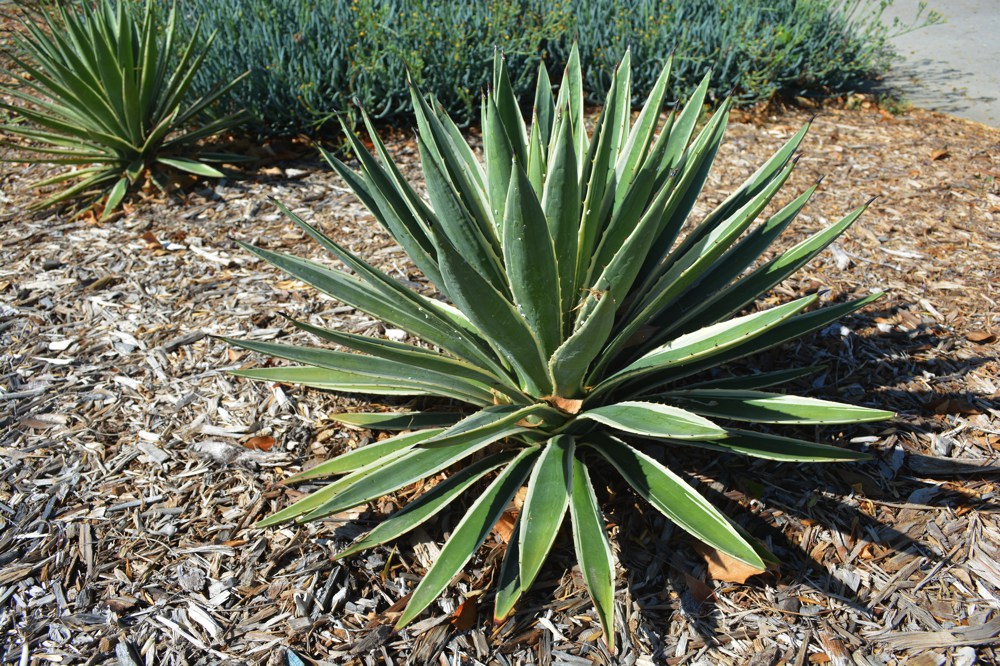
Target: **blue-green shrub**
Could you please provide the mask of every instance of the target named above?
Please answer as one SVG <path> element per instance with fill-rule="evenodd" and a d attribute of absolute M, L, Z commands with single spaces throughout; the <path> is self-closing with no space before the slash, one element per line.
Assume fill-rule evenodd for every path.
<path fill-rule="evenodd" d="M 532 0 L 465 2 L 450 0 L 185 0 L 184 9 L 194 21 L 199 18 L 206 29 L 220 31 L 213 52 L 203 65 L 195 86 L 228 79 L 235 73 L 250 70 L 249 79 L 230 96 L 232 106 L 249 109 L 257 119 L 255 130 L 267 134 L 309 131 L 334 123 L 336 114 L 354 115 L 352 101 L 357 98 L 374 118 L 391 119 L 412 111 L 406 83 L 407 68 L 424 91 L 432 93 L 462 122 L 478 115 L 481 91 L 488 85 L 488 70 L 496 46 L 502 48 L 510 60 L 512 70 L 521 74 L 515 85 L 519 93 L 527 93 L 546 44 L 567 34 L 566 26 L 555 23 L 559 13 L 552 11 L 551 2 Z"/>
<path fill-rule="evenodd" d="M 248 81 L 230 93 L 229 106 L 249 109 L 257 118 L 255 130 L 264 134 L 312 131 L 333 125 L 336 114 L 354 115 L 352 100 L 357 98 L 375 118 L 392 120 L 411 111 L 405 73 L 407 68 L 424 90 L 434 94 L 452 116 L 463 122 L 475 118 L 494 46 L 503 49 L 517 78 L 514 91 L 524 96 L 540 59 L 557 79 L 574 39 L 580 44 L 585 85 L 592 100 L 602 97 L 625 47 L 631 46 L 635 98 L 645 97 L 666 57 L 675 51 L 675 73 L 668 99 L 683 99 L 708 70 L 713 70 L 713 96 L 719 97 L 732 91 L 740 102 L 755 102 L 780 93 L 796 94 L 845 90 L 886 67 L 892 56 L 887 27 L 880 22 L 883 6 L 878 0 L 550 0 L 182 0 L 185 13 L 220 34 L 196 81 L 199 90 L 250 69 Z"/>

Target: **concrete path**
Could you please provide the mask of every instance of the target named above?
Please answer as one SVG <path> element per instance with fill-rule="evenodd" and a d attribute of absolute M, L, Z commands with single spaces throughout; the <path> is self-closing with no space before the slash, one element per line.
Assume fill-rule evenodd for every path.
<path fill-rule="evenodd" d="M 886 80 L 886 85 L 915 106 L 943 112 L 1000 128 L 1000 0 L 929 0 L 928 6 L 944 16 L 946 23 L 925 28 L 897 37 L 893 41 L 899 53 L 905 60 L 895 65 Z M 918 0 L 896 0 L 883 16 L 887 24 L 896 16 L 908 24 L 917 12 Z"/>

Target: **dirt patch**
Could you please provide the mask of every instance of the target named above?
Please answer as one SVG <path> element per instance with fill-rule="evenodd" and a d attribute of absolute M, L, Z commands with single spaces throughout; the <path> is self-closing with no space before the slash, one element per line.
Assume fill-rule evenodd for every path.
<path fill-rule="evenodd" d="M 563 534 L 535 589 L 506 624 L 491 626 L 489 587 L 503 550 L 502 538 L 491 539 L 424 618 L 399 634 L 390 629 L 397 612 L 459 516 L 453 514 L 404 541 L 339 563 L 330 555 L 406 499 L 407 493 L 322 524 L 255 531 L 252 522 L 286 505 L 305 489 L 273 485 L 291 473 L 376 435 L 333 425 L 323 414 L 360 402 L 315 391 L 239 380 L 225 373 L 262 360 L 233 349 L 214 335 L 297 339 L 277 314 L 381 336 L 383 326 L 282 276 L 238 248 L 237 239 L 325 261 L 323 255 L 266 200 L 272 195 L 358 253 L 414 287 L 430 288 L 335 176 L 315 162 L 284 163 L 243 180 L 215 184 L 180 201 L 149 198 L 105 225 L 25 212 L 47 167 L 5 165 L 0 180 L 0 627 L 2 662 L 118 664 L 193 663 L 383 663 L 954 664 L 995 663 L 1000 630 L 997 481 L 1000 440 L 998 267 L 1000 263 L 1000 131 L 924 111 L 901 117 L 829 109 L 817 118 L 781 203 L 825 175 L 824 183 L 783 243 L 787 247 L 877 195 L 874 205 L 842 239 L 765 300 L 770 304 L 818 291 L 824 301 L 840 301 L 878 289 L 888 293 L 875 307 L 754 362 L 759 368 L 824 363 L 827 371 L 789 389 L 898 411 L 896 422 L 802 433 L 875 453 L 874 462 L 849 465 L 793 465 L 677 453 L 669 461 L 773 549 L 783 563 L 779 573 L 740 584 L 711 581 L 694 544 L 654 511 L 610 490 L 605 504 L 617 543 L 620 653 L 607 655 L 591 605 L 572 566 L 572 544 Z M 719 201 L 803 123 L 810 113 L 791 109 L 773 117 L 742 116 L 732 124 L 699 212 Z M 401 138 L 389 146 L 412 178 L 417 172 L 413 142 Z"/>

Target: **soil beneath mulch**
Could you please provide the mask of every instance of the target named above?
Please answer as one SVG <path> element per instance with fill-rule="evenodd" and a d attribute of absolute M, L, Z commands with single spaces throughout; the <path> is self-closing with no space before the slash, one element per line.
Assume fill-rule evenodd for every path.
<path fill-rule="evenodd" d="M 325 256 L 266 199 L 273 197 L 411 287 L 431 289 L 338 179 L 315 161 L 287 162 L 168 201 L 149 197 L 105 224 L 26 211 L 41 196 L 31 184 L 50 173 L 45 166 L 4 165 L 0 186 L 0 664 L 391 664 L 709 664 L 960 665 L 1000 663 L 1000 525 L 997 494 L 1000 441 L 1000 292 L 1000 130 L 918 110 L 897 119 L 874 110 L 827 109 L 816 119 L 781 204 L 825 175 L 819 192 L 780 244 L 784 249 L 876 195 L 877 201 L 837 243 L 761 302 L 765 306 L 817 291 L 827 303 L 884 290 L 882 301 L 834 326 L 752 362 L 756 369 L 823 363 L 827 370 L 786 390 L 896 410 L 894 422 L 800 433 L 874 454 L 872 462 L 820 466 L 787 464 L 668 451 L 667 460 L 779 555 L 781 570 L 740 583 L 714 580 L 695 544 L 660 515 L 614 486 L 605 504 L 618 558 L 618 654 L 609 656 L 564 533 L 536 586 L 509 621 L 493 626 L 491 586 L 505 545 L 502 532 L 493 535 L 443 596 L 414 624 L 399 633 L 391 629 L 402 604 L 459 518 L 457 511 L 399 543 L 340 562 L 331 555 L 408 498 L 409 490 L 331 522 L 258 530 L 252 524 L 308 491 L 274 484 L 332 454 L 371 441 L 378 434 L 333 424 L 324 414 L 367 404 L 361 399 L 234 378 L 227 371 L 267 362 L 212 336 L 302 340 L 278 314 L 382 337 L 399 334 L 281 275 L 236 246 L 243 241 L 324 261 Z M 736 117 L 694 220 L 719 202 L 810 116 L 792 108 L 776 115 Z M 416 150 L 403 136 L 389 146 L 409 177 L 417 179 Z"/>

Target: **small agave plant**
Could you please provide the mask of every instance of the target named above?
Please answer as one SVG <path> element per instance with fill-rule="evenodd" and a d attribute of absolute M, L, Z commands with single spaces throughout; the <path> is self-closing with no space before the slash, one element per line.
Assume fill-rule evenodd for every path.
<path fill-rule="evenodd" d="M 442 295 L 434 298 L 404 287 L 287 210 L 286 214 L 344 265 L 336 268 L 250 246 L 249 250 L 292 276 L 426 343 L 422 346 L 292 322 L 295 326 L 350 351 L 235 340 L 233 344 L 298 364 L 240 371 L 239 376 L 363 394 L 437 396 L 468 405 L 466 411 L 338 414 L 338 422 L 402 433 L 350 451 L 288 479 L 337 478 L 328 485 L 260 522 L 259 526 L 324 518 L 447 471 L 448 475 L 341 553 L 342 557 L 397 538 L 467 496 L 471 503 L 403 610 L 397 625 L 404 626 L 431 604 L 486 539 L 520 488 L 528 488 L 497 579 L 495 618 L 504 619 L 536 578 L 568 514 L 582 575 L 612 650 L 615 562 L 590 470 L 613 468 L 636 493 L 693 537 L 752 567 L 764 569 L 774 558 L 661 460 L 683 445 L 780 461 L 848 461 L 865 456 L 833 446 L 744 429 L 740 424 L 845 424 L 888 419 L 890 412 L 762 390 L 812 372 L 808 368 L 734 376 L 713 369 L 819 329 L 873 301 L 877 295 L 817 310 L 815 295 L 741 315 L 755 300 L 813 258 L 857 219 L 864 207 L 759 266 L 755 261 L 789 225 L 817 188 L 812 187 L 757 225 L 753 224 L 789 176 L 804 127 L 728 198 L 697 222 L 687 222 L 723 136 L 731 103 L 725 101 L 699 131 L 708 80 L 660 127 L 669 62 L 634 123 L 631 119 L 630 61 L 625 54 L 591 138 L 585 129 L 579 56 L 573 52 L 556 99 L 544 68 L 540 69 L 530 126 L 521 115 L 503 60 L 498 56 L 482 112 L 483 160 L 479 159 L 452 121 L 413 87 L 418 126 L 417 138 L 429 202 L 408 184 L 365 117 L 378 160 L 348 131 L 361 171 L 327 155 L 334 168 Z"/>
<path fill-rule="evenodd" d="M 12 73 L 14 82 L 0 84 L 0 91 L 12 101 L 0 101 L 0 109 L 11 113 L 16 121 L 0 122 L 0 130 L 32 142 L 14 146 L 37 156 L 30 158 L 17 157 L 10 161 L 63 165 L 71 168 L 35 184 L 39 187 L 70 184 L 32 207 L 40 209 L 76 201 L 83 210 L 104 201 L 102 218 L 109 217 L 131 191 L 149 179 L 164 191 L 170 188 L 169 172 L 178 171 L 206 177 L 224 177 L 223 173 L 205 162 L 241 162 L 239 156 L 204 152 L 192 159 L 200 140 L 228 131 L 246 119 L 242 112 L 200 121 L 200 117 L 247 75 L 237 76 L 199 99 L 187 100 L 188 92 L 215 36 L 204 37 L 195 25 L 187 42 L 177 42 L 179 17 L 173 4 L 164 20 L 155 0 L 146 0 L 143 10 L 124 0 L 98 0 L 85 3 L 52 3 L 54 7 L 22 8 L 21 29 L 11 32 L 16 54 L 10 57 L 20 71 Z"/>

